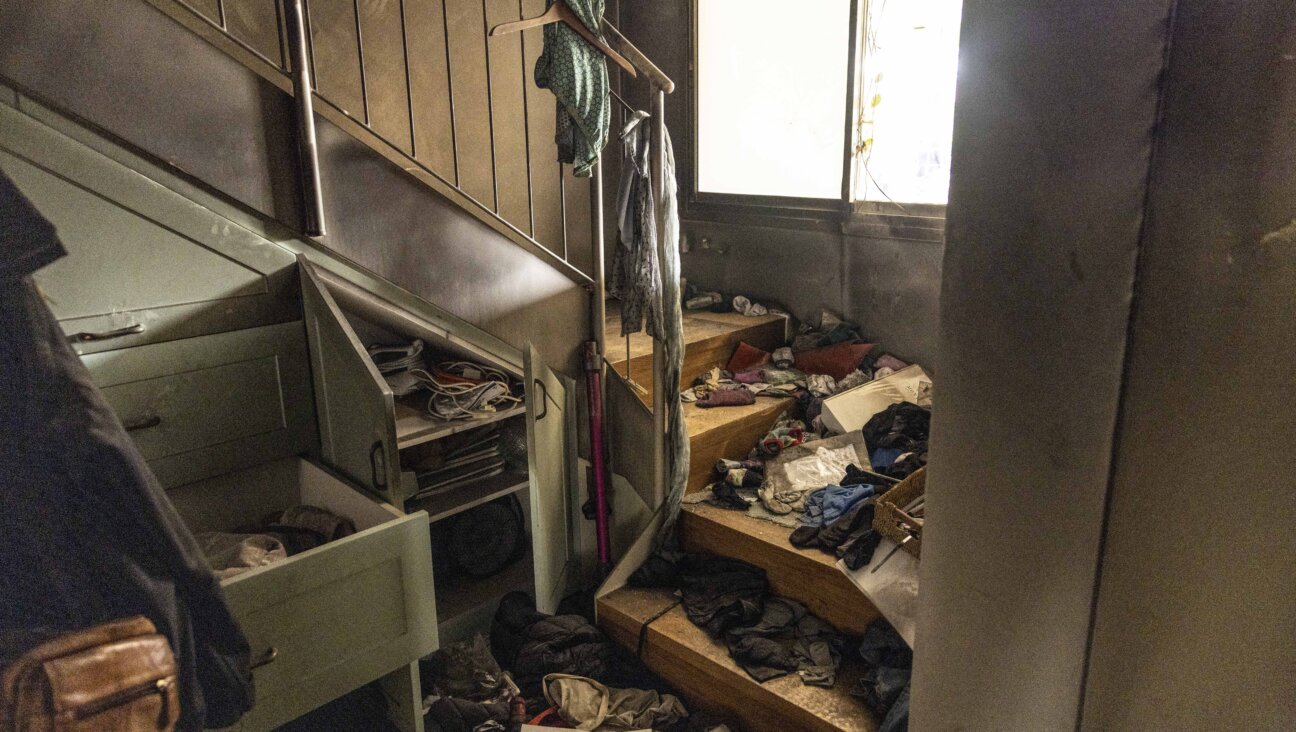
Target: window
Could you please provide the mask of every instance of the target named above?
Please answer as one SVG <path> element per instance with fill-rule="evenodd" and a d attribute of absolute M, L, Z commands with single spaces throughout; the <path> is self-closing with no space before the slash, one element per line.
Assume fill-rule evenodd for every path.
<path fill-rule="evenodd" d="M 844 177 L 854 170 L 850 197 L 863 201 L 944 204 L 947 190 L 962 0 L 808 0 L 794 5 L 783 0 L 696 0 L 696 189 L 700 198 L 750 196 L 819 200 L 825 208 L 841 208 Z M 846 140 L 847 103 L 855 95 L 859 107 L 851 112 L 853 139 Z M 857 93 L 850 94 L 850 69 L 858 67 Z M 852 49 L 852 27 L 858 25 L 858 48 Z"/>
<path fill-rule="evenodd" d="M 850 18 L 850 0 L 812 0 L 795 4 L 782 0 L 697 0 L 698 191 L 809 198 L 840 198 L 842 189 Z"/>
<path fill-rule="evenodd" d="M 863 42 L 863 79 L 857 137 L 856 196 L 862 200 L 945 204 L 949 185 L 949 166 L 958 58 L 958 44 L 962 0 L 874 0 L 869 7 Z"/>

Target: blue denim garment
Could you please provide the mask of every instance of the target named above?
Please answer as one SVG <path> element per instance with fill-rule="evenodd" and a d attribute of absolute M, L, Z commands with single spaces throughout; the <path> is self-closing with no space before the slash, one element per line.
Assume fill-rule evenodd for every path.
<path fill-rule="evenodd" d="M 874 486 L 865 484 L 847 486 L 829 485 L 808 494 L 805 500 L 805 512 L 801 519 L 802 525 L 813 526 L 824 526 L 834 522 L 858 503 L 874 495 L 875 490 Z"/>

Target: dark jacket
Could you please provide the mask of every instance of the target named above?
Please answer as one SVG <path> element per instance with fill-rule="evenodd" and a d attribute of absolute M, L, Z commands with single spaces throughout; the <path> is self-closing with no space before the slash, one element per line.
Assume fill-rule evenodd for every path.
<path fill-rule="evenodd" d="M 51 226 L 40 217 L 5 176 L 0 173 L 0 645 L 0 662 L 17 656 L 43 637 L 137 614 L 145 614 L 170 641 L 178 663 L 182 709 L 179 730 L 231 725 L 253 704 L 248 642 L 229 612 L 220 587 L 192 537 L 60 329 L 28 275 L 64 252 Z"/>

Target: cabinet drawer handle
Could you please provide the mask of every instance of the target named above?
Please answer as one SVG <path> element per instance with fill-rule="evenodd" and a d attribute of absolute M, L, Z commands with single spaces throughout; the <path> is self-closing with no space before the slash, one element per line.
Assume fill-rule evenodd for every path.
<path fill-rule="evenodd" d="M 135 334 L 143 333 L 146 330 L 144 324 L 135 324 L 130 326 L 108 331 L 96 332 L 79 332 L 69 337 L 69 340 L 76 342 L 90 342 L 108 340 Z"/>
<path fill-rule="evenodd" d="M 264 652 L 260 658 L 253 661 L 250 665 L 250 669 L 254 670 L 268 665 L 276 660 L 279 652 L 277 648 L 272 646 Z"/>
<path fill-rule="evenodd" d="M 162 421 L 161 417 L 157 415 L 152 415 L 143 417 L 124 423 L 124 427 L 127 432 L 131 432 L 140 430 L 153 428 L 159 426 Z"/>
<path fill-rule="evenodd" d="M 539 379 L 534 379 L 534 384 L 542 393 L 540 400 L 540 412 L 534 418 L 536 422 L 543 420 L 547 415 L 547 405 L 548 399 L 547 388 L 543 382 Z"/>

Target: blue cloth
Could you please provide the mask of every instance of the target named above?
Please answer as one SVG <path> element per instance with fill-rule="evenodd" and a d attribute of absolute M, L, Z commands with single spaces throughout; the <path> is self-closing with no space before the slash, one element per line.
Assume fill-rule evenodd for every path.
<path fill-rule="evenodd" d="M 879 447 L 870 454 L 870 461 L 873 467 L 880 470 L 892 467 L 899 457 L 906 453 L 906 449 L 896 448 Z"/>
<path fill-rule="evenodd" d="M 807 494 L 805 501 L 805 511 L 801 519 L 802 525 L 813 526 L 824 526 L 834 522 L 857 504 L 873 495 L 875 490 L 873 485 L 856 485 L 846 486 L 830 485 Z"/>

